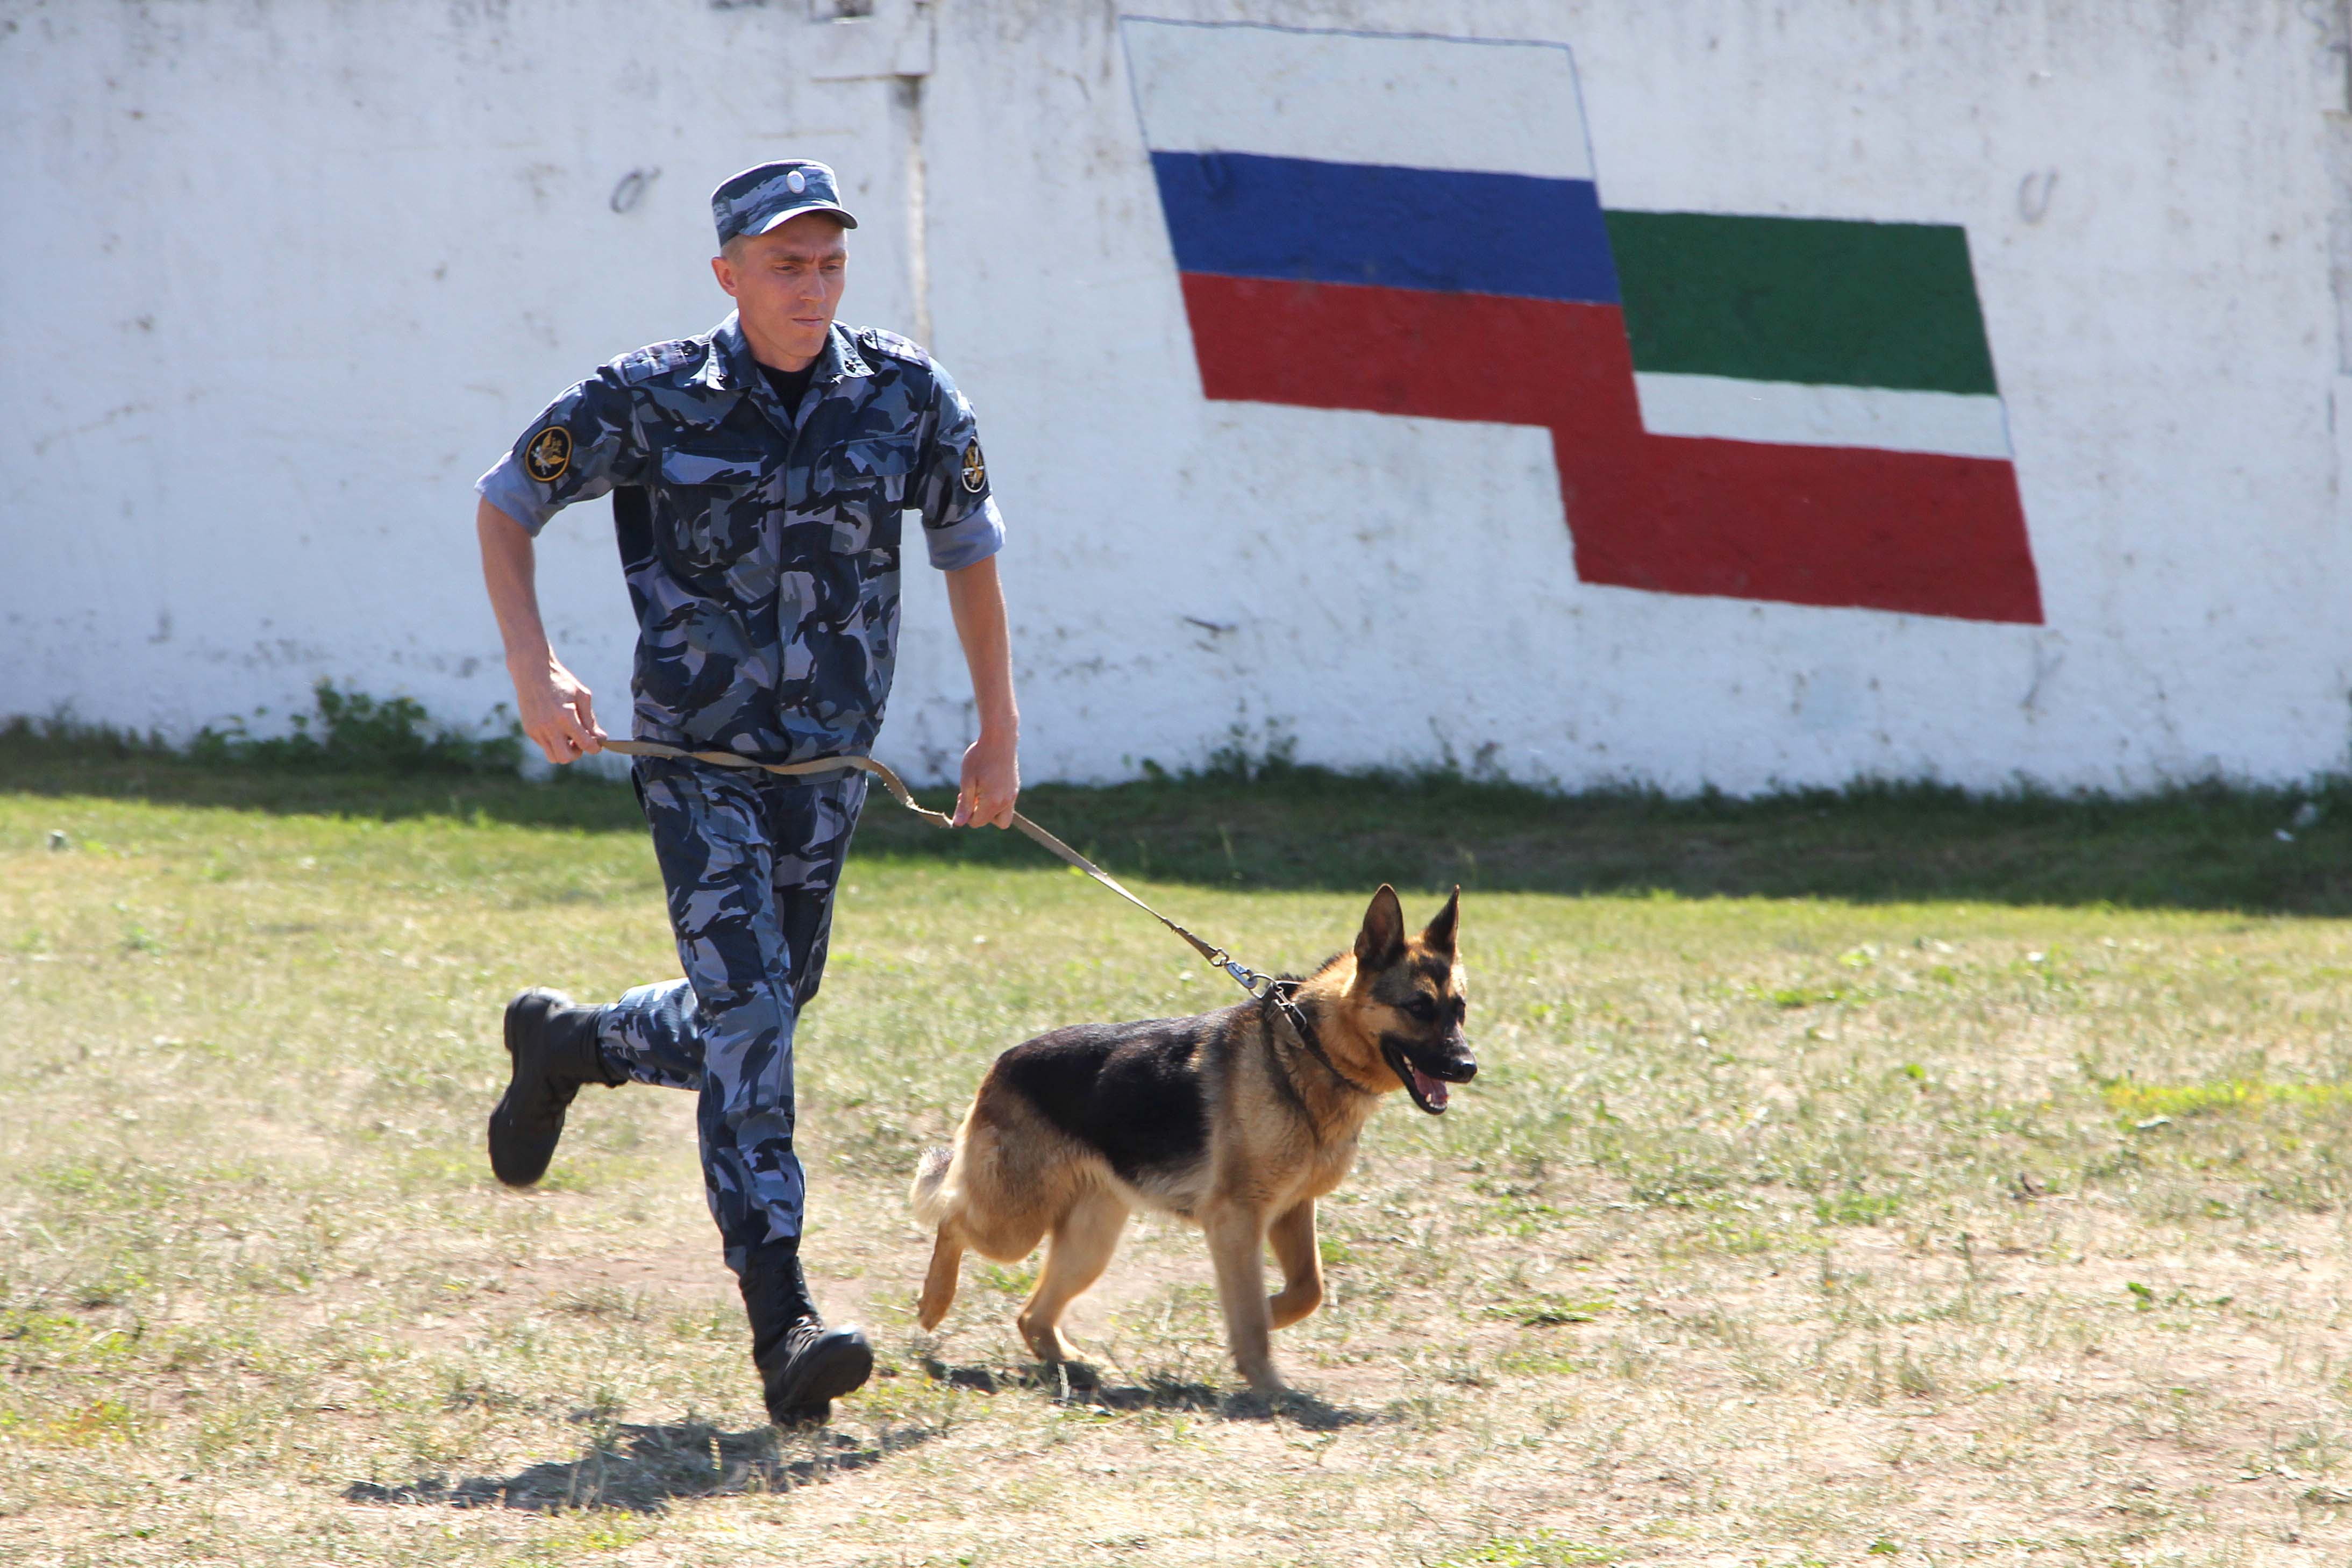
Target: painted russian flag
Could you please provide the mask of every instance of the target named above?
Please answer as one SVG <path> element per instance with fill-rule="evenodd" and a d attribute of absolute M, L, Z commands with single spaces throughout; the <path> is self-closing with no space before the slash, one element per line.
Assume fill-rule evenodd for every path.
<path fill-rule="evenodd" d="M 1586 582 L 1649 590 L 2038 624 L 2041 600 L 1963 229 L 1944 226 L 1604 210 L 1599 199 L 1573 64 L 1565 47 L 1128 18 L 1122 24 L 1143 127 L 1175 254 L 1205 393 L 1212 398 L 1539 426 L 1550 431 L 1578 572 Z"/>

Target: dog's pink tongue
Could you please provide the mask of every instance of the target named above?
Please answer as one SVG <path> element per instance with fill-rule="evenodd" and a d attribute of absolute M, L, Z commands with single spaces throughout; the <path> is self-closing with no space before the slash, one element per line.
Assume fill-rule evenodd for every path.
<path fill-rule="evenodd" d="M 1444 1110 L 1448 1102 L 1448 1087 L 1444 1081 L 1433 1079 L 1423 1073 L 1408 1060 L 1408 1069 L 1412 1072 L 1416 1089 L 1433 1110 Z"/>

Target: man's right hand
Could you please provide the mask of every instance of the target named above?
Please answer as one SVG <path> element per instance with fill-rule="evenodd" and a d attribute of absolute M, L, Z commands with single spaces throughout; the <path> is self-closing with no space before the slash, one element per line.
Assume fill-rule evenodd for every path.
<path fill-rule="evenodd" d="M 534 552 L 531 532 L 484 498 L 478 503 L 477 521 L 486 585 L 507 653 L 507 664 L 517 695 L 518 715 L 523 731 L 552 763 L 564 764 L 601 749 L 605 735 L 593 718 L 590 690 L 552 654 L 538 611 L 534 584 Z"/>
<path fill-rule="evenodd" d="M 528 668 L 511 669 L 517 693 L 519 715 L 525 734 L 541 748 L 551 763 L 564 764 L 599 750 L 607 736 L 593 718 L 591 691 L 550 652 L 542 664 Z"/>

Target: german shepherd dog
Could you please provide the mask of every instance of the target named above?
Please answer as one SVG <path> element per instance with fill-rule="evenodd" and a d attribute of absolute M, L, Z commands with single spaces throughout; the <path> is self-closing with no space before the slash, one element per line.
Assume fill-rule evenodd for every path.
<path fill-rule="evenodd" d="M 1410 936 L 1396 892 L 1384 884 L 1372 899 L 1354 943 L 1302 981 L 1281 982 L 1275 995 L 1192 1017 L 1061 1028 L 1005 1050 L 986 1075 L 951 1146 L 929 1150 L 911 1185 L 913 1214 L 938 1236 L 919 1305 L 922 1329 L 936 1330 L 952 1303 L 966 1248 L 1006 1263 L 1024 1258 L 1050 1234 L 1046 1261 L 1016 1323 L 1031 1350 L 1049 1363 L 1073 1359 L 1058 1323 L 1067 1305 L 1102 1275 L 1131 1210 L 1147 1207 L 1182 1216 L 1205 1231 L 1232 1353 L 1252 1388 L 1269 1395 L 1284 1387 L 1270 1357 L 1269 1332 L 1311 1314 L 1323 1296 L 1314 1205 L 1349 1173 L 1363 1126 L 1381 1095 L 1402 1088 L 1424 1113 L 1443 1113 L 1451 1084 L 1468 1083 L 1477 1068 L 1465 1039 L 1465 975 L 1457 955 L 1458 889 L 1421 934 Z M 1265 1295 L 1261 1250 L 1270 1245 L 1285 1278 L 1279 1294 Z"/>

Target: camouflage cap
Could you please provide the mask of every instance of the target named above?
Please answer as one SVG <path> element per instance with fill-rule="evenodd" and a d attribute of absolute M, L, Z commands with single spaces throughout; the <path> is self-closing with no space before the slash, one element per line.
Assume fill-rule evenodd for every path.
<path fill-rule="evenodd" d="M 808 160 L 785 160 L 755 165 L 729 178 L 713 191 L 710 202 L 720 246 L 739 236 L 764 234 L 804 212 L 824 212 L 837 217 L 845 227 L 857 227 L 856 217 L 838 204 L 836 177 L 828 164 Z"/>

